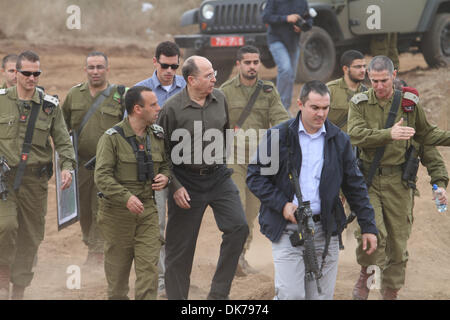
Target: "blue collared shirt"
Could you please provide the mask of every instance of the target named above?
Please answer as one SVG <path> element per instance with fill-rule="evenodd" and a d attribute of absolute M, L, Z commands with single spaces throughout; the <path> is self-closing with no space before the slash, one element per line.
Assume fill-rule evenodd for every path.
<path fill-rule="evenodd" d="M 299 137 L 299 142 L 302 154 L 302 162 L 299 180 L 303 201 L 310 201 L 311 208 L 313 215 L 320 214 L 321 210 L 321 203 L 320 199 L 319 188 L 324 159 L 324 147 L 326 131 L 325 125 L 314 134 L 307 133 L 303 125 L 300 116 L 299 123 L 299 129 L 298 133 Z M 293 202 L 298 206 L 298 201 L 295 195 Z"/>
<path fill-rule="evenodd" d="M 183 77 L 175 74 L 174 80 L 171 87 L 170 87 L 169 91 L 166 91 L 161 84 L 157 76 L 156 69 L 151 78 L 146 79 L 135 84 L 135 86 L 144 86 L 149 88 L 153 90 L 156 95 L 158 100 L 158 104 L 162 107 L 167 99 L 173 95 L 183 90 L 186 85 L 186 83 Z"/>

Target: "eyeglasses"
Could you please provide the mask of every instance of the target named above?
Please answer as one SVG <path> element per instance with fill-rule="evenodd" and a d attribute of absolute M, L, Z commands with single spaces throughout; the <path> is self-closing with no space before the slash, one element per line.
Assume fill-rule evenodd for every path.
<path fill-rule="evenodd" d="M 37 72 L 28 71 L 18 70 L 18 72 L 19 72 L 25 76 L 26 77 L 30 77 L 32 75 L 35 77 L 39 77 L 42 72 L 43 71 L 35 71 Z"/>
<path fill-rule="evenodd" d="M 178 69 L 179 65 L 180 64 L 170 64 L 162 63 L 158 61 L 157 61 L 160 65 L 162 69 L 168 69 L 169 67 L 173 70 L 174 70 Z"/>
<path fill-rule="evenodd" d="M 211 78 L 216 78 L 217 76 L 217 70 L 214 70 L 214 72 L 207 75 L 206 78 L 209 80 L 213 79 Z"/>

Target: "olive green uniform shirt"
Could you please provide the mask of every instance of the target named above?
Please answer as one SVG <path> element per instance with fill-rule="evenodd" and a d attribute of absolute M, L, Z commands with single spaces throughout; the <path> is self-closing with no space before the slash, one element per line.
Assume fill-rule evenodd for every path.
<path fill-rule="evenodd" d="M 348 116 L 349 102 L 353 95 L 359 92 L 361 92 L 364 87 L 360 84 L 358 86 L 357 91 L 351 90 L 347 85 L 343 77 L 342 78 L 331 81 L 327 83 L 330 93 L 331 102 L 330 103 L 330 109 L 328 115 L 328 119 L 342 130 L 347 133 L 347 122 Z"/>
<path fill-rule="evenodd" d="M 126 207 L 127 200 L 133 195 L 137 196 L 142 202 L 151 198 L 153 194 L 152 187 L 152 181 L 148 181 L 142 182 L 138 181 L 137 160 L 132 147 L 117 131 L 112 128 L 106 131 L 102 136 L 98 144 L 96 155 L 96 162 L 94 178 L 98 189 L 103 193 L 104 197 L 102 201 L 113 206 L 117 206 Z M 147 133 L 150 137 L 150 144 L 153 166 L 154 176 L 162 174 L 170 178 L 171 177 L 168 160 L 165 153 L 164 140 L 162 136 L 158 137 L 156 133 L 160 127 L 154 125 L 147 127 Z M 116 125 L 122 128 L 126 137 L 136 136 L 129 123 L 128 117 Z M 145 143 L 146 137 L 136 137 L 138 143 L 143 144 L 147 148 Z"/>
<path fill-rule="evenodd" d="M 59 106 L 59 102 L 55 99 L 42 93 L 42 97 L 48 97 L 57 104 L 43 110 L 43 101 L 40 97 L 39 91 L 36 89 L 31 101 L 41 105 L 35 125 L 31 150 L 27 162 L 27 166 L 42 166 L 52 162 L 53 154 L 53 150 L 49 138 L 51 137 L 54 145 L 60 156 L 62 170 L 72 170 L 75 166 L 75 159 L 73 147 L 63 117 L 62 112 Z M 5 90 L 0 90 L 0 155 L 5 156 L 10 167 L 17 167 L 19 163 L 26 131 L 31 112 L 31 108 L 26 108 L 18 98 L 16 86 Z M 19 115 L 27 115 L 26 122 L 19 122 Z"/>
<path fill-rule="evenodd" d="M 120 95 L 117 91 L 117 86 L 115 86 L 96 111 L 89 119 L 78 138 L 78 153 L 81 158 L 87 161 L 96 155 L 96 151 L 97 143 L 104 132 L 122 120 L 124 112 L 124 108 L 121 103 L 121 99 Z M 102 93 L 98 93 L 95 97 L 91 97 L 88 82 L 77 85 L 70 89 L 62 106 L 65 121 L 69 130 L 78 130 L 84 117 L 96 99 Z"/>
<path fill-rule="evenodd" d="M 207 129 L 209 133 L 222 133 L 224 138 L 226 134 L 225 130 L 229 127 L 227 113 L 228 107 L 227 102 L 222 92 L 217 89 L 213 89 L 213 92 L 207 96 L 204 106 L 200 106 L 189 97 L 186 87 L 181 91 L 168 99 L 159 114 L 158 124 L 162 126 L 165 132 L 166 142 L 166 148 L 169 155 L 174 147 L 182 140 L 180 144 L 190 144 L 190 154 L 180 156 L 181 152 L 176 155 L 183 159 L 184 165 L 207 166 L 215 164 L 226 164 L 226 159 L 225 142 L 223 145 L 223 150 L 211 151 L 212 156 L 211 163 L 204 163 L 203 151 L 212 142 L 203 140 L 203 135 Z M 189 133 L 189 141 L 185 141 L 183 137 L 172 137 L 172 135 L 176 129 L 182 129 L 181 133 Z M 175 191 L 182 187 L 181 183 L 174 176 L 171 188 Z M 171 157 L 173 164 L 178 166 L 177 159 Z M 171 141 L 172 138 L 177 141 Z"/>
<path fill-rule="evenodd" d="M 405 162 L 405 153 L 411 142 L 402 140 L 394 141 L 391 136 L 391 128 L 384 129 L 393 98 L 392 96 L 388 101 L 378 101 L 372 88 L 365 92 L 355 95 L 350 101 L 348 124 L 348 133 L 351 139 L 352 144 L 357 146 L 361 149 L 360 158 L 366 162 L 372 162 L 376 151 L 376 147 L 386 146 L 384 154 L 380 162 L 380 166 L 391 166 L 400 165 Z M 414 138 L 417 142 L 426 145 L 450 145 L 450 132 L 441 130 L 435 126 L 430 125 L 427 120 L 423 109 L 418 102 L 411 112 L 405 112 L 400 105 L 394 124 L 398 122 L 403 116 L 405 125 L 410 126 L 416 130 Z"/>
<path fill-rule="evenodd" d="M 7 85 L 5 81 L 2 85 L 1 87 L 0 85 L 0 89 L 7 89 Z"/>
<path fill-rule="evenodd" d="M 259 139 L 259 130 L 265 130 L 280 123 L 290 119 L 289 115 L 282 103 L 278 92 L 272 82 L 268 81 L 263 81 L 263 85 L 253 106 L 251 112 L 242 125 L 242 131 L 238 132 L 234 142 L 235 150 L 235 156 L 246 153 L 237 153 L 239 146 L 246 152 L 251 149 L 255 152 L 260 140 L 254 138 L 251 146 L 250 141 L 246 136 L 243 144 L 238 141 L 238 135 L 249 129 L 255 130 Z M 228 104 L 229 122 L 229 127 L 234 128 L 247 104 L 257 87 L 256 83 L 250 87 L 241 84 L 239 74 L 223 84 L 220 88 L 225 95 Z M 243 159 L 241 163 L 248 163 L 248 157 L 252 156 L 247 154 L 247 158 Z M 235 161 L 239 161 L 236 157 Z"/>

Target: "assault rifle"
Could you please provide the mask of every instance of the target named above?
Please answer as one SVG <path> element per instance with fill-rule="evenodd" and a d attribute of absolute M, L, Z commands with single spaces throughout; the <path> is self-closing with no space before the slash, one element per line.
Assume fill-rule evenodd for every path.
<path fill-rule="evenodd" d="M 293 233 L 290 237 L 291 244 L 295 247 L 303 245 L 304 247 L 303 255 L 305 266 L 305 279 L 308 281 L 316 281 L 318 292 L 320 295 L 322 292 L 319 281 L 322 276 L 321 268 L 319 266 L 317 259 L 314 240 L 314 223 L 312 217 L 312 212 L 309 201 L 302 201 L 301 193 L 297 175 L 290 174 L 289 176 L 294 185 L 295 192 L 299 203 L 299 205 L 295 213 L 295 217 L 297 221 L 297 233 Z"/>
<path fill-rule="evenodd" d="M 88 170 L 93 170 L 95 169 L 96 161 L 96 156 L 93 157 L 88 161 L 84 164 L 84 167 Z"/>

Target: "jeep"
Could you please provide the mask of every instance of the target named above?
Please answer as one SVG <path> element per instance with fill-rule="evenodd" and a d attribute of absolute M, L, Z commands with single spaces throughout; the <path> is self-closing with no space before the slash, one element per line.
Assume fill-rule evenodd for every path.
<path fill-rule="evenodd" d="M 317 12 L 311 31 L 302 32 L 300 39 L 301 48 L 296 81 L 304 82 L 315 79 L 326 82 L 338 69 L 339 56 L 346 50 L 355 49 L 369 55 L 369 42 L 372 34 L 398 32 L 398 53 L 407 52 L 422 53 L 429 67 L 437 67 L 450 64 L 450 0 L 397 0 L 393 1 L 375 0 L 310 0 L 308 5 Z M 207 57 L 219 71 L 217 78 L 218 85 L 228 79 L 234 66 L 236 52 L 239 47 L 249 43 L 261 49 L 261 61 L 266 68 L 274 68 L 275 64 L 268 48 L 266 33 L 267 27 L 262 21 L 261 15 L 267 0 L 204 0 L 199 8 L 187 11 L 182 15 L 181 26 L 197 24 L 200 30 L 196 35 L 175 35 L 175 41 L 184 51 L 185 58 L 195 54 Z"/>

